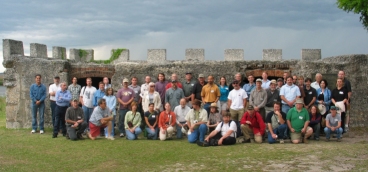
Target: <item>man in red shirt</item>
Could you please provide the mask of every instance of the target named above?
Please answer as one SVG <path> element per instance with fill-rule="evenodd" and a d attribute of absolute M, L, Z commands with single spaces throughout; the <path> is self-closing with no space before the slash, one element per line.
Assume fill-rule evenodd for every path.
<path fill-rule="evenodd" d="M 179 82 L 178 78 L 176 73 L 173 73 L 171 76 L 171 80 L 173 80 L 177 81 L 177 87 L 181 88 L 182 90 L 183 88 L 183 87 L 181 83 L 182 82 Z M 172 83 L 170 82 L 166 85 L 165 89 L 167 90 L 172 87 Z"/>
<path fill-rule="evenodd" d="M 265 133 L 265 124 L 259 112 L 255 111 L 253 106 L 251 105 L 250 104 L 247 108 L 247 112 L 245 112 L 240 122 L 241 124 L 241 130 L 244 135 L 245 139 L 244 137 L 243 143 L 250 143 L 251 134 L 253 133 L 254 134 L 254 138 L 256 143 L 262 143 L 262 137 Z"/>

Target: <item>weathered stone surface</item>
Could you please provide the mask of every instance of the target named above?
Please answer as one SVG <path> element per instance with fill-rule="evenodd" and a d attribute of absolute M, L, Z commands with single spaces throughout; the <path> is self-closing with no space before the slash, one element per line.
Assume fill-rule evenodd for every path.
<path fill-rule="evenodd" d="M 313 61 L 322 59 L 321 53 L 321 49 L 303 49 L 302 48 L 301 53 L 302 60 L 309 61 Z"/>
<path fill-rule="evenodd" d="M 189 61 L 204 61 L 205 59 L 205 53 L 204 49 L 186 49 L 185 54 L 185 59 Z"/>
<path fill-rule="evenodd" d="M 64 47 L 53 46 L 53 52 L 52 50 L 53 54 L 52 53 L 53 57 L 53 58 L 58 59 L 66 60 L 67 59 L 66 48 Z"/>
<path fill-rule="evenodd" d="M 31 43 L 30 46 L 30 56 L 33 57 L 41 58 L 45 58 L 49 57 L 47 55 L 47 46 L 43 44 L 35 43 Z"/>
<path fill-rule="evenodd" d="M 226 49 L 225 52 L 225 61 L 240 61 L 244 60 L 244 50 L 242 49 Z"/>
<path fill-rule="evenodd" d="M 74 60 L 77 62 L 90 62 L 94 60 L 94 50 L 92 49 L 74 49 L 74 48 L 69 50 L 69 59 Z"/>
<path fill-rule="evenodd" d="M 148 49 L 147 54 L 147 61 L 151 63 L 159 63 L 166 60 L 166 49 Z"/>
<path fill-rule="evenodd" d="M 263 49 L 263 58 L 261 59 L 265 60 L 274 61 L 278 61 L 282 60 L 282 49 Z"/>
<path fill-rule="evenodd" d="M 112 64 L 117 64 L 122 62 L 126 62 L 130 60 L 130 56 L 129 49 L 124 49 L 121 53 L 118 59 L 117 59 L 112 62 Z M 112 49 L 114 50 L 111 50 L 111 55 L 114 53 L 112 52 L 117 50 L 116 49 Z"/>
<path fill-rule="evenodd" d="M 15 60 L 16 57 L 20 56 L 24 56 L 24 52 L 23 43 L 22 41 L 13 40 L 9 39 L 3 39 L 3 66 L 6 68 L 12 68 L 14 64 Z"/>

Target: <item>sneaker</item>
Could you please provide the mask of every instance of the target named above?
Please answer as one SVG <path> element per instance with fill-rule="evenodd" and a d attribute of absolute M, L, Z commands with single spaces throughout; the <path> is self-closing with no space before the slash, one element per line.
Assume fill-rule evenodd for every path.
<path fill-rule="evenodd" d="M 319 138 L 315 138 L 316 141 L 319 141 Z"/>
<path fill-rule="evenodd" d="M 308 142 L 308 140 L 305 136 L 303 139 L 303 143 L 307 144 Z"/>
<path fill-rule="evenodd" d="M 337 138 L 337 142 L 341 142 L 341 138 Z"/>
<path fill-rule="evenodd" d="M 53 138 L 57 138 L 57 134 L 53 134 L 52 137 Z"/>
<path fill-rule="evenodd" d="M 120 137 L 124 137 L 125 136 L 123 132 L 122 134 L 121 132 Z"/>
<path fill-rule="evenodd" d="M 245 139 L 241 142 L 244 143 L 251 143 L 251 140 L 249 139 L 245 140 Z"/>
<path fill-rule="evenodd" d="M 284 140 L 282 139 L 280 139 L 280 144 L 284 144 Z"/>
<path fill-rule="evenodd" d="M 326 138 L 326 140 L 324 141 L 329 142 L 330 140 L 330 138 Z"/>
<path fill-rule="evenodd" d="M 107 137 L 108 140 L 115 140 L 115 138 L 111 136 Z"/>
<path fill-rule="evenodd" d="M 44 134 L 44 130 L 40 130 L 40 134 Z"/>
<path fill-rule="evenodd" d="M 77 138 L 81 140 L 84 140 L 84 136 L 83 138 L 82 134 L 77 134 Z"/>
<path fill-rule="evenodd" d="M 32 130 L 31 133 L 32 134 L 36 132 L 35 130 Z"/>

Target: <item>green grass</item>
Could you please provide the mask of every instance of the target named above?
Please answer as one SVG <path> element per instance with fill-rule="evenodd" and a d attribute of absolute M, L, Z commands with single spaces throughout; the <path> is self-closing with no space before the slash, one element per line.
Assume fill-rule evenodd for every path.
<path fill-rule="evenodd" d="M 5 98 L 0 98 L 0 171 L 241 171 L 262 171 L 266 170 L 281 171 L 305 171 L 309 170 L 320 171 L 324 170 L 335 171 L 343 169 L 347 171 L 367 171 L 368 145 L 366 141 L 361 141 L 354 143 L 346 141 L 339 143 L 332 141 L 327 143 L 322 141 L 318 142 L 312 141 L 308 144 L 293 145 L 289 143 L 272 145 L 266 144 L 239 144 L 232 146 L 202 148 L 194 144 L 189 144 L 186 140 L 152 141 L 141 138 L 135 141 L 129 141 L 124 138 L 118 138 L 114 141 L 106 140 L 102 138 L 94 141 L 88 140 L 74 142 L 61 137 L 51 139 L 51 129 L 47 129 L 45 134 L 30 134 L 30 129 L 5 129 Z"/>

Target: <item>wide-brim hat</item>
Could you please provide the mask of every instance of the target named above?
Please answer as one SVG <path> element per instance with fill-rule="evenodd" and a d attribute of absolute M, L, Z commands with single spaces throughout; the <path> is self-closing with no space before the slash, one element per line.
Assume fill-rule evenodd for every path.
<path fill-rule="evenodd" d="M 217 103 L 211 103 L 210 107 L 218 108 Z"/>
<path fill-rule="evenodd" d="M 324 115 L 326 112 L 326 106 L 322 104 L 318 104 L 318 108 L 321 114 Z"/>

